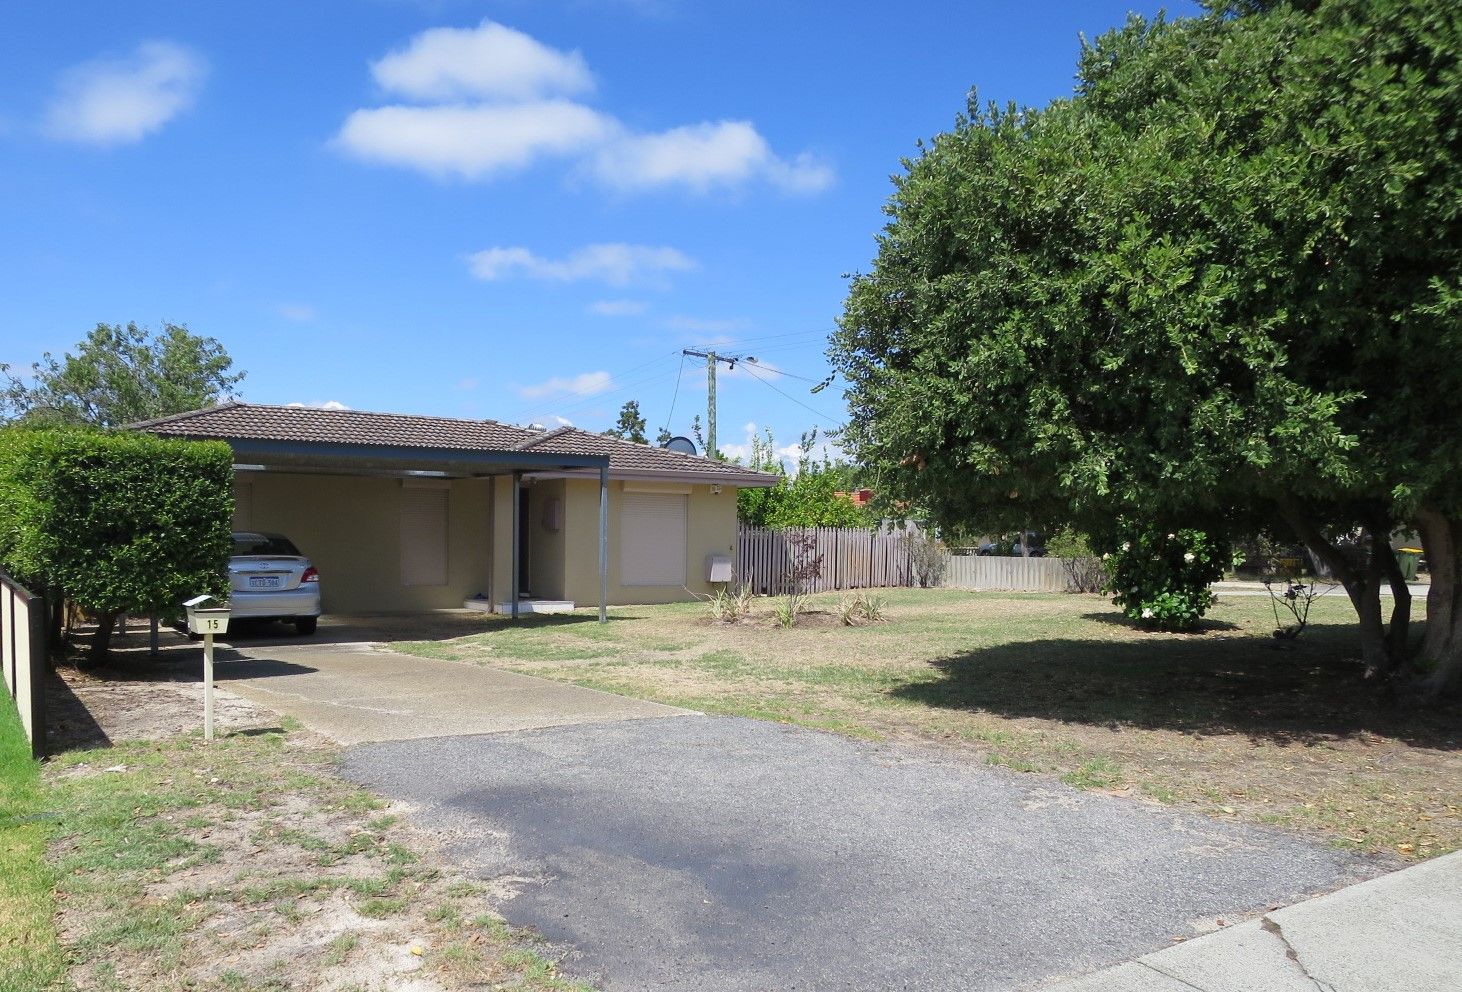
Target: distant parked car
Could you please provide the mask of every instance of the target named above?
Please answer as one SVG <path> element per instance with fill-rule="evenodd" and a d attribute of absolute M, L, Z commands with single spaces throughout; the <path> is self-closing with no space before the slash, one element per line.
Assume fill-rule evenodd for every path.
<path fill-rule="evenodd" d="M 268 619 L 292 622 L 299 634 L 315 633 L 321 611 L 320 579 L 318 571 L 289 539 L 280 534 L 256 532 L 234 532 L 233 536 L 234 550 L 229 563 L 231 615 L 233 619 Z"/>
<path fill-rule="evenodd" d="M 985 556 L 1045 557 L 1047 553 L 1043 535 L 1036 532 L 1027 532 L 1023 534 L 983 543 L 978 547 L 978 555 Z M 1028 553 L 1024 552 L 1022 546 L 1023 542 L 1028 549 Z"/>

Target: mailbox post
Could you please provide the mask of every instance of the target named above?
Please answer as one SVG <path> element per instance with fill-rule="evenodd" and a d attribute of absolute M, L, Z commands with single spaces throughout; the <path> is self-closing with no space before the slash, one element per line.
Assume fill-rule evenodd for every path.
<path fill-rule="evenodd" d="M 211 601 L 216 602 L 212 596 L 200 595 L 184 603 L 186 610 L 188 631 L 203 637 L 204 647 L 204 740 L 211 741 L 214 737 L 214 635 L 226 633 L 230 616 L 230 608 L 221 604 L 210 607 L 202 605 Z"/>

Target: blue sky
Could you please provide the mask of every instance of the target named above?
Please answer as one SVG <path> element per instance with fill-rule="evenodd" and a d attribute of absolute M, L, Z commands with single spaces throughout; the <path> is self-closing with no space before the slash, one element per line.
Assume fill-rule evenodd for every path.
<path fill-rule="evenodd" d="M 920 138 L 948 129 L 972 85 L 982 98 L 1038 105 L 1070 93 L 1078 40 L 1165 5 L 1137 1 L 768 3 L 761 0 L 542 0 L 211 4 L 133 1 L 6 4 L 0 25 L 0 361 L 19 367 L 76 343 L 95 322 L 179 323 L 221 340 L 247 375 L 245 399 L 605 428 L 626 399 L 638 399 L 651 425 L 682 433 L 705 407 L 704 363 L 679 357 L 685 346 L 758 356 L 763 368 L 720 375 L 720 445 L 736 454 L 754 423 L 788 445 L 807 427 L 834 428 L 845 416 L 839 390 L 807 391 L 828 372 L 823 352 L 845 290 L 844 273 L 868 267 L 892 175 Z"/>

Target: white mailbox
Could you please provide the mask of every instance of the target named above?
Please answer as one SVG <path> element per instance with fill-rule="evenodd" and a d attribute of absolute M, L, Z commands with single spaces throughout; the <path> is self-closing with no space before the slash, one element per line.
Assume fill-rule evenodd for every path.
<path fill-rule="evenodd" d="M 212 596 L 202 595 L 184 603 L 189 633 L 204 635 L 226 634 L 231 613 L 230 608 L 222 603 L 210 607 L 203 604 L 210 602 L 215 602 Z"/>

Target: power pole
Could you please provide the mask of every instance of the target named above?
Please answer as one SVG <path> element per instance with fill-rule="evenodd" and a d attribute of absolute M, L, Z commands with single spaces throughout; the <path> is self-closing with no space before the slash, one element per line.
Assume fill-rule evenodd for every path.
<path fill-rule="evenodd" d="M 682 355 L 703 358 L 707 361 L 708 408 L 707 413 L 707 457 L 715 457 L 718 450 L 717 443 L 717 416 L 716 367 L 718 362 L 727 364 L 728 369 L 733 369 L 738 361 L 745 361 L 755 363 L 756 359 L 752 356 L 730 355 L 721 355 L 713 351 L 701 351 L 690 349 L 684 349 Z"/>

